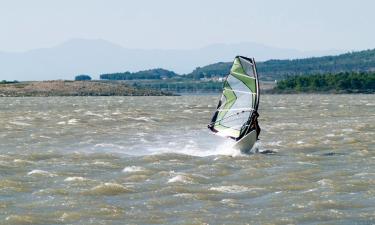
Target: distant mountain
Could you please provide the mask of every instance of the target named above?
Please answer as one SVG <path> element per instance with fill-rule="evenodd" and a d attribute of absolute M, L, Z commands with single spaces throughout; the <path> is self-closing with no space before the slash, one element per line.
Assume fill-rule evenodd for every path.
<path fill-rule="evenodd" d="M 130 71 L 132 72 L 156 68 L 162 68 L 174 71 L 181 74 L 189 73 L 198 66 L 202 66 L 220 61 L 224 62 L 232 60 L 237 55 L 244 55 L 254 57 L 258 60 L 262 61 L 270 59 L 286 59 L 319 56 L 330 54 L 335 54 L 341 52 L 336 50 L 328 51 L 314 51 L 306 52 L 290 49 L 276 48 L 253 43 L 225 44 L 217 44 L 198 49 L 188 50 L 156 50 L 130 49 L 102 40 L 73 39 L 55 47 L 38 49 L 19 53 L 10 53 L 0 52 L 0 80 L 42 80 L 65 79 L 73 79 L 76 74 L 88 74 L 98 79 L 99 74 Z"/>
<path fill-rule="evenodd" d="M 375 49 L 369 50 L 347 53 L 334 56 L 315 57 L 311 58 L 288 60 L 270 60 L 257 63 L 257 67 L 261 80 L 276 80 L 285 78 L 288 75 L 295 75 L 318 74 L 330 73 L 353 72 L 371 72 L 375 71 Z M 232 62 L 221 62 L 219 63 L 211 64 L 206 66 L 197 68 L 187 76 L 194 78 L 198 78 L 216 76 L 223 76 L 228 75 Z"/>

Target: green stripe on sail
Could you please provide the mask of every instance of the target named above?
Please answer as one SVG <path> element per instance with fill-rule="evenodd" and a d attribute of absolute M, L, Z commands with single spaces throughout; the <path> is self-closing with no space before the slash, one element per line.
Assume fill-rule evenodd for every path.
<path fill-rule="evenodd" d="M 231 69 L 231 72 L 233 72 L 247 76 L 247 75 L 242 67 L 241 63 L 240 62 L 239 58 L 235 58 L 234 62 Z"/>
<path fill-rule="evenodd" d="M 224 87 L 228 88 L 223 91 L 223 95 L 224 95 L 226 100 L 223 107 L 221 108 L 225 111 L 220 111 L 218 115 L 217 120 L 218 121 L 222 120 L 228 111 L 232 106 L 235 102 L 236 98 L 237 98 L 235 94 L 231 89 L 229 84 L 226 82 L 225 81 Z"/>
<path fill-rule="evenodd" d="M 231 69 L 230 74 L 231 75 L 241 81 L 254 93 L 256 93 L 256 82 L 255 77 L 248 75 L 245 71 L 241 63 L 239 58 L 235 58 L 234 62 Z"/>
<path fill-rule="evenodd" d="M 219 132 L 227 136 L 236 137 L 238 137 L 240 135 L 240 131 L 220 125 L 215 125 L 215 129 Z"/>
<path fill-rule="evenodd" d="M 234 72 L 233 74 L 232 70 L 230 75 L 243 82 L 251 91 L 251 92 L 256 93 L 256 80 L 253 78 L 246 75 L 238 75 L 238 73 Z"/>

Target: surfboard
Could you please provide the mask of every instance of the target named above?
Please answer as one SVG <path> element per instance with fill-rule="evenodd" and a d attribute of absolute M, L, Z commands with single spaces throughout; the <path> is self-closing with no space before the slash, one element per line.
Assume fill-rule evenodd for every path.
<path fill-rule="evenodd" d="M 253 147 L 257 140 L 257 135 L 255 130 L 252 131 L 243 137 L 238 141 L 234 144 L 232 148 L 237 149 L 244 153 L 249 153 Z"/>

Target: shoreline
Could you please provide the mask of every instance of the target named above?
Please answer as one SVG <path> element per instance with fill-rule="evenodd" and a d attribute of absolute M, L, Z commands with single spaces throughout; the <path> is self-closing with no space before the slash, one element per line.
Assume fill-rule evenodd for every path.
<path fill-rule="evenodd" d="M 294 95 L 309 94 L 313 94 L 332 95 L 353 94 L 355 95 L 358 94 L 375 94 L 375 90 L 338 90 L 318 91 L 303 91 L 287 90 L 283 91 L 272 89 L 274 90 L 264 90 L 263 94 L 276 95 L 280 94 L 289 95 Z"/>
<path fill-rule="evenodd" d="M 145 87 L 133 86 L 123 81 L 103 81 L 99 80 L 85 81 L 59 80 L 52 80 L 48 81 L 28 81 L 16 82 L 0 83 L 0 97 L 58 97 L 93 96 L 188 96 L 213 95 L 211 96 L 221 95 L 222 91 L 205 91 L 205 90 L 193 92 L 176 92 L 154 89 Z M 375 94 L 374 90 L 337 90 L 315 91 L 278 90 L 272 85 L 263 84 L 261 87 L 261 94 L 274 95 L 293 95 L 316 94 L 329 95 L 352 94 Z"/>
<path fill-rule="evenodd" d="M 0 84 L 0 97 L 40 97 L 63 96 L 174 96 L 174 93 L 140 87 L 135 87 L 122 82 L 116 82 L 88 81 L 53 80 L 51 81 L 36 81 L 14 82 Z"/>

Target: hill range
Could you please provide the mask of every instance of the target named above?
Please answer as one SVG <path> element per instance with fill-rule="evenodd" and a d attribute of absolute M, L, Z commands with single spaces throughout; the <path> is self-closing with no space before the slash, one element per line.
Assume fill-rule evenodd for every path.
<path fill-rule="evenodd" d="M 40 80 L 73 79 L 76 74 L 90 74 L 93 78 L 97 78 L 100 74 L 120 72 L 128 71 L 133 72 L 156 68 L 162 68 L 174 71 L 179 74 L 186 74 L 191 72 L 198 66 L 203 66 L 218 62 L 229 62 L 237 55 L 242 55 L 254 57 L 259 61 L 263 61 L 271 59 L 293 59 L 336 54 L 344 52 L 339 50 L 317 51 L 303 51 L 292 49 L 273 47 L 255 43 L 216 44 L 195 49 L 177 49 L 171 50 L 127 48 L 104 40 L 74 39 L 53 47 L 36 49 L 23 52 L 0 52 L 0 80 L 17 80 L 21 81 Z"/>
<path fill-rule="evenodd" d="M 40 96 L 63 95 L 164 95 L 163 91 L 176 93 L 187 92 L 216 92 L 221 90 L 222 84 L 222 77 L 226 76 L 229 72 L 232 62 L 219 62 L 202 67 L 198 67 L 190 73 L 181 75 L 174 72 L 160 68 L 135 72 L 125 72 L 109 73 L 100 75 L 101 81 L 72 84 L 64 82 L 61 86 L 61 82 L 34 84 L 30 85 L 24 82 L 20 84 L 7 84 L 5 81 L 1 87 L 4 96 Z M 315 57 L 311 58 L 290 60 L 270 60 L 263 62 L 258 62 L 258 72 L 262 82 L 261 89 L 268 90 L 272 89 L 276 92 L 289 92 L 291 93 L 303 91 L 316 92 L 362 93 L 373 93 L 375 90 L 375 49 L 356 52 L 352 52 L 334 56 Z M 276 85 L 275 80 L 283 80 L 286 78 L 285 82 L 277 82 L 276 89 L 273 89 Z M 121 90 L 115 93 L 113 89 Z M 297 75 L 301 78 L 292 78 Z M 323 81 L 324 85 L 320 85 Z"/>
<path fill-rule="evenodd" d="M 258 72 L 261 80 L 268 81 L 284 79 L 286 76 L 295 75 L 324 74 L 331 73 L 333 74 L 345 72 L 375 72 L 375 49 L 362 51 L 352 52 L 333 56 L 315 57 L 302 59 L 284 60 L 270 60 L 262 62 L 258 62 L 257 65 Z M 191 73 L 187 75 L 195 78 L 202 77 L 223 76 L 227 75 L 230 69 L 232 62 L 221 62 L 197 68 Z"/>
<path fill-rule="evenodd" d="M 299 75 L 320 74 L 350 72 L 375 72 L 375 49 L 371 50 L 367 50 L 342 54 L 335 56 L 314 57 L 302 59 L 284 60 L 270 60 L 257 63 L 257 68 L 260 75 L 260 79 L 264 81 L 271 81 L 284 79 L 288 76 Z M 228 74 L 232 64 L 232 62 L 220 62 L 201 67 L 198 67 L 190 73 L 181 75 L 169 70 L 161 69 L 160 68 L 135 72 L 126 72 L 103 74 L 99 77 L 102 79 L 113 80 L 151 80 L 180 78 L 192 80 L 197 80 L 204 79 L 209 80 L 214 78 L 223 77 Z"/>
<path fill-rule="evenodd" d="M 334 56 L 315 57 L 303 59 L 285 60 L 271 60 L 257 63 L 258 73 L 262 82 L 261 89 L 266 90 L 272 89 L 276 86 L 275 80 L 279 81 L 287 79 L 287 86 L 277 81 L 277 87 L 276 92 L 297 92 L 301 91 L 346 93 L 359 92 L 373 93 L 375 89 L 374 85 L 375 57 L 375 49 L 356 52 L 352 52 Z M 102 74 L 100 78 L 106 80 L 125 80 L 133 85 L 155 89 L 177 92 L 205 92 L 220 91 L 222 86 L 221 81 L 229 72 L 233 62 L 219 62 L 202 67 L 198 67 L 190 73 L 182 75 L 163 69 L 155 69 L 136 72 L 135 73 L 127 72 L 107 74 Z M 294 76 L 304 77 L 302 79 L 293 79 Z"/>

